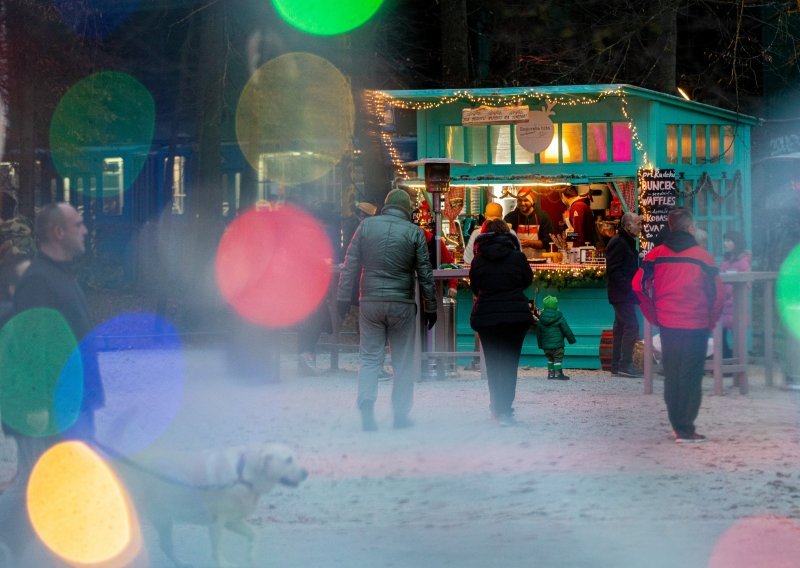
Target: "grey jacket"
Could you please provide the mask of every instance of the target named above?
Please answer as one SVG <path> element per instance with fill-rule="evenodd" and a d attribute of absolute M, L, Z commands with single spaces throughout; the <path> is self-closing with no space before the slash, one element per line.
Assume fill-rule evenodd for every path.
<path fill-rule="evenodd" d="M 415 272 L 419 281 L 425 311 L 436 311 L 435 290 L 431 264 L 423 231 L 410 221 L 410 217 L 402 208 L 391 205 L 384 207 L 381 215 L 368 218 L 361 222 L 347 250 L 337 293 L 338 301 L 350 301 L 354 282 L 360 277 L 359 302 L 382 301 L 415 303 L 414 278 Z"/>

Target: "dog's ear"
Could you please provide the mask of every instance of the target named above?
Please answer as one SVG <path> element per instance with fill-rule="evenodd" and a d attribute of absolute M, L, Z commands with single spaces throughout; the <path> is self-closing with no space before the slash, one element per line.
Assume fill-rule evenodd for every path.
<path fill-rule="evenodd" d="M 281 458 L 275 455 L 271 448 L 263 447 L 247 449 L 242 457 L 243 462 L 241 472 L 242 479 L 251 483 L 256 483 L 266 481 L 275 482 L 276 472 L 280 470 L 275 462 Z"/>
<path fill-rule="evenodd" d="M 261 456 L 259 463 L 259 470 L 264 477 L 268 476 L 268 473 L 272 470 L 271 465 L 274 458 L 273 454 L 265 451 Z"/>

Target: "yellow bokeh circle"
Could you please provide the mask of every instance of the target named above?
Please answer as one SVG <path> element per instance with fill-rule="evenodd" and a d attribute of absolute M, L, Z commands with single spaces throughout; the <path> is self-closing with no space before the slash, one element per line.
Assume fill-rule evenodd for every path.
<path fill-rule="evenodd" d="M 114 473 L 98 455 L 82 442 L 73 441 L 56 444 L 41 456 L 31 473 L 27 489 L 27 507 L 32 526 L 40 540 L 54 553 L 69 563 L 94 566 L 111 564 L 122 565 L 138 552 L 140 544 L 140 534 L 134 510 L 124 488 Z"/>
<path fill-rule="evenodd" d="M 295 52 L 280 56 L 266 63 L 253 74 L 242 92 L 236 111 L 236 129 L 237 139 L 243 153 L 252 167 L 264 178 L 270 181 L 285 184 L 295 184 L 313 181 L 325 175 L 336 165 L 351 146 L 354 127 L 354 104 L 349 81 L 337 68 L 325 59 L 309 53 Z"/>

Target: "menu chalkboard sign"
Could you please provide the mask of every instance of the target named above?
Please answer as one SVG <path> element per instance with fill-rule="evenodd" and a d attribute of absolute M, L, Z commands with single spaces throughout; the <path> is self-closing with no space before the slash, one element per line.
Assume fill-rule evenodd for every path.
<path fill-rule="evenodd" d="M 647 251 L 659 244 L 668 230 L 668 212 L 677 206 L 678 191 L 676 173 L 671 169 L 640 169 L 638 174 L 639 186 L 639 209 L 643 218 L 641 242 L 643 251 Z"/>

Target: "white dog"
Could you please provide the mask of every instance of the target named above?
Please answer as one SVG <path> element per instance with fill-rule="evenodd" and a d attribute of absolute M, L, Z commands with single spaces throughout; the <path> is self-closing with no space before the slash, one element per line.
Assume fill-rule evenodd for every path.
<path fill-rule="evenodd" d="M 230 566 L 223 557 L 220 542 L 225 528 L 246 537 L 248 561 L 252 564 L 255 533 L 246 520 L 255 511 L 260 496 L 277 484 L 295 487 L 308 477 L 307 471 L 295 463 L 293 454 L 289 448 L 280 444 L 235 447 L 217 451 L 151 456 L 143 461 L 123 460 L 123 478 L 128 481 L 140 512 L 152 522 L 156 529 L 161 547 L 167 557 L 177 566 L 182 566 L 175 557 L 172 539 L 172 528 L 175 522 L 208 526 L 212 553 L 217 566 Z"/>

